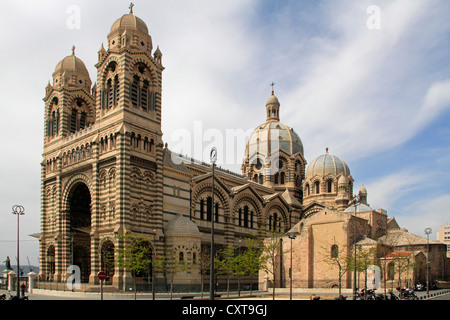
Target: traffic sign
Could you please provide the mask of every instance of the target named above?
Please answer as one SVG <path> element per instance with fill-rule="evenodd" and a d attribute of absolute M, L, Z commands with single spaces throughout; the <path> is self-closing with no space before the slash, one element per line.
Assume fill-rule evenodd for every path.
<path fill-rule="evenodd" d="M 97 275 L 99 279 L 100 280 L 102 281 L 106 279 L 106 273 L 103 271 L 99 271 Z"/>

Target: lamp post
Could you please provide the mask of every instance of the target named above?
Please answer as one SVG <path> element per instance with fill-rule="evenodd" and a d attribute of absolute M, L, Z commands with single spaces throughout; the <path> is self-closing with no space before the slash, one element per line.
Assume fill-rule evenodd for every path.
<path fill-rule="evenodd" d="M 356 280 L 357 276 L 356 275 L 356 271 L 357 257 L 356 259 L 357 251 L 357 223 L 356 219 L 357 215 L 357 204 L 361 203 L 360 202 L 360 198 L 359 195 L 355 195 L 353 199 L 351 200 L 349 204 L 354 206 L 354 214 L 355 222 L 354 231 L 355 237 L 354 242 L 355 240 L 354 247 L 354 258 L 353 287 L 353 300 L 356 300 L 357 295 Z"/>
<path fill-rule="evenodd" d="M 12 213 L 17 215 L 17 298 L 20 298 L 20 271 L 19 252 L 19 216 L 25 214 L 25 210 L 23 206 L 19 205 L 14 205 L 12 208 Z"/>
<path fill-rule="evenodd" d="M 210 158 L 212 165 L 212 183 L 211 216 L 211 250 L 210 257 L 211 255 L 210 270 L 210 300 L 214 300 L 214 244 L 214 215 L 215 217 L 214 210 L 214 190 L 214 173 L 215 165 L 217 158 L 217 150 L 214 146 L 211 150 L 210 154 Z"/>
<path fill-rule="evenodd" d="M 427 236 L 427 248 L 426 265 L 426 280 L 427 296 L 429 293 L 429 236 L 432 232 L 432 229 L 428 227 L 424 230 L 424 232 Z"/>
<path fill-rule="evenodd" d="M 290 273 L 289 271 L 290 277 L 290 300 L 292 300 L 292 296 L 293 278 L 293 263 L 292 265 L 293 258 L 293 254 L 292 256 L 293 250 L 293 241 L 300 233 L 297 231 L 299 227 L 295 226 L 289 230 L 286 234 L 290 239 L 291 240 L 290 257 Z"/>

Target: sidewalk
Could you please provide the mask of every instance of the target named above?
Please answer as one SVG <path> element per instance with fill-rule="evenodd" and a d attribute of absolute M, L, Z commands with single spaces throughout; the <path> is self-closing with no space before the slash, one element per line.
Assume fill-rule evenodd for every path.
<path fill-rule="evenodd" d="M 31 300 L 100 300 L 100 292 L 81 292 L 61 291 L 37 289 L 33 289 L 33 293 L 26 293 Z M 320 300 L 333 300 L 338 297 L 339 293 L 337 289 L 313 289 L 293 288 L 292 300 L 310 300 L 314 297 L 320 297 Z M 218 292 L 215 300 L 273 300 L 271 288 L 269 291 L 241 291 L 240 297 L 237 291 L 230 291 L 229 297 L 226 292 Z M 103 300 L 135 300 L 152 300 L 153 298 L 152 293 L 146 292 L 138 292 L 135 297 L 134 292 L 103 292 Z M 172 300 L 186 299 L 187 300 L 209 300 L 209 292 L 203 292 L 203 299 L 200 292 L 193 292 L 189 293 L 172 293 Z M 450 293 L 450 289 L 442 289 L 430 291 L 428 297 L 425 291 L 415 292 L 420 300 L 427 300 L 445 294 Z M 290 288 L 277 288 L 275 291 L 275 300 L 290 300 Z M 155 300 L 170 300 L 170 293 L 165 292 L 163 293 L 156 293 Z M 340 293 L 348 299 L 346 300 L 352 300 L 352 289 L 342 289 Z M 7 300 L 9 297 L 9 292 L 6 290 L 0 290 L 0 294 L 6 294 Z M 383 294 L 385 290 L 378 290 L 378 293 Z M 10 293 L 16 295 L 16 291 Z"/>

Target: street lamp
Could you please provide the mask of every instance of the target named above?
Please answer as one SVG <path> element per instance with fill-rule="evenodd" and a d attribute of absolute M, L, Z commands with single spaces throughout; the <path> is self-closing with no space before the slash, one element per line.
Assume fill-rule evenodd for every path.
<path fill-rule="evenodd" d="M 354 242 L 355 240 L 354 247 L 354 262 L 353 287 L 353 300 L 356 300 L 357 295 L 356 280 L 356 265 L 357 261 L 356 257 L 357 253 L 357 223 L 356 219 L 357 215 L 357 205 L 360 204 L 360 198 L 359 194 L 355 195 L 353 199 L 349 202 L 349 205 L 354 205 L 354 209 L 355 227 L 354 226 L 355 232 L 355 237 Z"/>
<path fill-rule="evenodd" d="M 286 234 L 290 239 L 291 240 L 290 257 L 290 273 L 289 271 L 290 277 L 290 300 L 292 300 L 292 290 L 293 284 L 292 286 L 293 278 L 293 266 L 292 264 L 293 258 L 292 254 L 293 250 L 293 241 L 299 234 L 300 236 L 300 232 L 298 232 L 298 227 L 296 224 L 294 227 L 289 230 Z"/>
<path fill-rule="evenodd" d="M 428 227 L 424 230 L 424 232 L 427 236 L 427 248 L 426 265 L 426 280 L 427 296 L 429 293 L 429 236 L 432 232 L 432 229 Z"/>
<path fill-rule="evenodd" d="M 17 215 L 17 298 L 20 298 L 20 271 L 19 252 L 19 216 L 25 214 L 25 210 L 23 206 L 19 205 L 14 205 L 12 208 L 12 213 Z"/>
<path fill-rule="evenodd" d="M 215 217 L 214 210 L 214 178 L 214 173 L 215 165 L 217 158 L 217 150 L 214 146 L 211 150 L 210 154 L 210 158 L 212 165 L 212 188 L 211 211 L 211 250 L 210 257 L 211 255 L 210 270 L 210 300 L 214 300 L 214 215 Z"/>

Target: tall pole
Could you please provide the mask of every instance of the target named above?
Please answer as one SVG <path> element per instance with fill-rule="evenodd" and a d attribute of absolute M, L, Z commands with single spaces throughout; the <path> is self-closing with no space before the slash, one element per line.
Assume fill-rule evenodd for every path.
<path fill-rule="evenodd" d="M 353 280 L 353 300 L 356 300 L 357 295 L 356 280 L 357 276 L 356 275 L 356 265 L 357 261 L 356 257 L 357 253 L 357 219 L 356 221 L 357 213 L 357 203 L 359 202 L 359 198 L 356 194 L 351 202 L 354 206 L 354 211 L 355 225 L 354 230 L 355 234 L 354 253 L 354 261 Z"/>
<path fill-rule="evenodd" d="M 292 267 L 293 269 L 293 262 L 292 264 L 293 258 L 292 254 L 293 252 L 293 247 L 292 249 L 293 243 L 293 239 L 297 238 L 296 237 L 295 234 L 291 234 L 293 235 L 289 235 L 290 241 L 291 239 L 290 262 L 290 300 L 292 300 L 292 296 L 293 278 L 293 272 Z"/>
<path fill-rule="evenodd" d="M 424 231 L 427 236 L 427 248 L 426 265 L 426 280 L 427 296 L 429 293 L 429 235 L 431 234 L 432 230 L 431 228 L 426 228 Z"/>
<path fill-rule="evenodd" d="M 292 300 L 292 296 L 293 280 L 293 240 L 296 239 L 297 235 L 299 235 L 301 234 L 293 228 L 286 233 L 288 237 L 289 237 L 291 241 L 290 256 L 290 273 L 289 271 L 290 279 L 290 300 Z"/>
<path fill-rule="evenodd" d="M 12 213 L 17 215 L 17 297 L 20 298 L 20 270 L 19 251 L 19 216 L 25 214 L 25 211 L 23 206 L 19 205 L 14 205 L 12 208 Z"/>
<path fill-rule="evenodd" d="M 215 208 L 214 203 L 214 192 L 215 194 L 214 186 L 214 182 L 215 178 L 214 175 L 215 163 L 217 159 L 217 151 L 215 147 L 213 147 L 210 154 L 210 158 L 212 163 L 212 186 L 211 209 L 211 252 L 210 254 L 211 258 L 210 267 L 210 300 L 214 300 L 214 295 L 215 297 L 214 290 L 214 215 L 215 217 L 214 208 Z"/>

